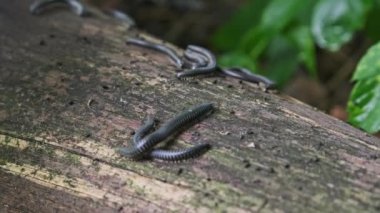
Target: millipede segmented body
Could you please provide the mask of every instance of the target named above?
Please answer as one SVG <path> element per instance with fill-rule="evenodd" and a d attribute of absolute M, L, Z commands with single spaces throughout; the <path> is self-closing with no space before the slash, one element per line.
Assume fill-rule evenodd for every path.
<path fill-rule="evenodd" d="M 141 39 L 132 38 L 128 38 L 126 42 L 127 44 L 131 44 L 147 48 L 155 50 L 163 53 L 169 56 L 170 58 L 175 64 L 178 68 L 182 67 L 183 63 L 181 59 L 175 52 L 175 51 L 168 47 L 164 45 L 152 43 Z"/>
<path fill-rule="evenodd" d="M 213 111 L 214 108 L 212 103 L 206 103 L 205 104 L 201 104 L 184 111 L 168 121 L 159 129 L 166 133 L 171 134 L 172 134 L 182 127 L 193 122 L 203 116 Z"/>
<path fill-rule="evenodd" d="M 187 48 L 187 50 L 197 53 L 204 56 L 207 60 L 208 62 L 208 66 L 212 67 L 216 67 L 217 64 L 216 61 L 215 55 L 209 50 L 205 48 L 199 46 L 193 45 L 188 45 Z"/>
<path fill-rule="evenodd" d="M 268 90 L 268 88 L 272 88 L 275 86 L 275 82 L 269 79 L 264 76 L 252 73 L 252 72 L 247 69 L 239 67 L 234 67 L 230 68 L 226 68 L 220 69 L 220 70 L 223 75 L 232 77 L 246 81 L 256 83 L 263 83 Z"/>
<path fill-rule="evenodd" d="M 121 154 L 127 157 L 136 159 L 144 157 L 148 153 L 152 150 L 155 145 L 164 140 L 181 129 L 182 127 L 194 122 L 201 117 L 213 111 L 214 107 L 211 103 L 206 103 L 191 108 L 179 114 L 165 123 L 164 125 L 152 133 L 143 138 L 142 138 L 144 134 L 148 132 L 153 126 L 153 121 L 149 120 L 136 133 L 134 137 L 134 141 L 135 145 L 131 147 L 120 148 L 119 151 Z M 188 153 L 182 150 L 177 153 L 179 158 L 183 158 L 184 155 L 189 156 Z M 160 154 L 157 158 L 160 156 L 164 156 L 166 155 L 161 155 L 163 150 L 158 150 Z M 171 156 L 175 156 L 175 151 L 171 151 Z M 193 152 L 194 151 L 190 147 L 190 151 Z"/>
<path fill-rule="evenodd" d="M 64 4 L 68 6 L 73 12 L 80 16 L 82 16 L 86 13 L 85 8 L 82 3 L 77 0 L 37 0 L 30 5 L 30 12 L 37 15 L 40 14 L 46 9 L 50 6 L 58 4 Z"/>
<path fill-rule="evenodd" d="M 216 72 L 216 68 L 217 62 L 216 64 L 216 59 L 213 53 L 205 48 L 199 46 L 193 45 L 188 45 L 187 49 L 203 56 L 207 59 L 207 65 L 202 67 L 195 67 L 194 69 L 186 70 L 180 72 L 175 75 L 179 78 L 190 77 L 200 75 L 212 74 L 212 73 Z"/>
<path fill-rule="evenodd" d="M 179 69 L 183 69 L 187 64 L 185 63 L 186 61 L 190 63 L 190 69 L 182 70 L 175 75 L 179 78 L 183 78 L 214 73 L 216 70 L 216 58 L 212 52 L 202 47 L 193 45 L 188 45 L 184 55 L 185 59 L 186 60 L 182 60 L 175 51 L 168 47 L 164 45 L 152 43 L 141 39 L 133 38 L 128 38 L 126 42 L 127 44 L 131 44 L 143 47 L 152 49 L 163 53 L 169 56 Z"/>
<path fill-rule="evenodd" d="M 138 159 L 144 157 L 144 155 L 148 152 L 156 145 L 160 142 L 166 139 L 169 135 L 163 131 L 159 129 L 139 141 L 139 143 L 133 146 L 119 149 L 119 152 L 123 155 L 130 158 Z"/>
<path fill-rule="evenodd" d="M 193 69 L 197 68 L 198 67 L 203 67 L 207 65 L 208 61 L 206 57 L 193 51 L 190 49 L 186 49 L 184 53 L 184 67 L 186 64 L 190 64 L 190 68 Z"/>
<path fill-rule="evenodd" d="M 134 144 L 137 145 L 142 138 L 147 135 L 147 133 L 153 129 L 154 125 L 154 119 L 152 117 L 148 117 L 146 121 L 144 123 L 135 133 L 133 139 Z"/>
<path fill-rule="evenodd" d="M 150 157 L 154 159 L 158 159 L 168 161 L 179 161 L 197 157 L 199 156 L 211 148 L 211 144 L 200 144 L 198 145 L 192 146 L 192 147 L 179 150 L 170 150 L 156 149 L 151 152 L 149 156 Z"/>
<path fill-rule="evenodd" d="M 211 145 L 207 144 L 201 144 L 192 147 L 178 150 L 153 149 L 152 151 L 147 154 L 147 157 L 154 159 L 158 159 L 168 161 L 179 161 L 197 157 L 198 156 L 202 154 L 206 151 L 211 148 Z M 153 129 L 154 125 L 154 119 L 150 117 L 148 117 L 148 118 L 144 123 L 136 132 L 133 139 L 134 145 L 137 145 L 142 138 L 150 131 Z"/>
<path fill-rule="evenodd" d="M 121 11 L 117 10 L 104 10 L 104 13 L 111 16 L 116 19 L 127 23 L 131 26 L 135 26 L 136 24 L 136 23 L 132 17 L 131 17 L 127 14 Z"/>

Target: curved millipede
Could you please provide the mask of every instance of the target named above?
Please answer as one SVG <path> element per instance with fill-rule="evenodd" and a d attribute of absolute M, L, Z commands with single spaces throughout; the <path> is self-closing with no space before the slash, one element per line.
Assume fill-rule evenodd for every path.
<path fill-rule="evenodd" d="M 167 55 L 168 55 L 178 68 L 182 67 L 183 63 L 179 56 L 175 53 L 175 51 L 168 47 L 164 45 L 152 43 L 141 39 L 132 38 L 128 38 L 126 42 L 127 44 L 131 44 L 147 48 L 155 50 L 163 53 Z"/>
<path fill-rule="evenodd" d="M 176 76 L 179 78 L 189 77 L 193 76 L 213 73 L 216 69 L 216 59 L 214 55 L 208 50 L 204 48 L 198 46 L 192 45 L 188 45 L 187 50 L 191 52 L 185 53 L 187 58 L 191 61 L 195 61 L 195 63 L 191 69 L 178 72 Z M 131 44 L 143 47 L 152 49 L 163 53 L 169 56 L 174 63 L 175 63 L 178 68 L 183 68 L 184 64 L 183 60 L 177 55 L 175 51 L 168 47 L 164 45 L 152 43 L 141 39 L 133 38 L 128 38 L 126 42 L 127 44 Z M 201 65 L 206 64 L 203 66 Z"/>
<path fill-rule="evenodd" d="M 80 2 L 77 0 L 37 0 L 30 5 L 30 12 L 37 15 L 42 13 L 46 8 L 52 5 L 59 4 L 65 4 L 70 7 L 71 10 L 79 16 L 83 16 L 85 13 L 86 12 L 84 7 L 81 2 Z"/>
<path fill-rule="evenodd" d="M 208 61 L 206 57 L 193 51 L 189 49 L 186 49 L 183 56 L 184 56 L 184 67 L 187 63 L 190 64 L 190 69 L 194 69 L 198 67 L 203 67 L 207 65 Z"/>
<path fill-rule="evenodd" d="M 134 145 L 137 145 L 140 141 L 147 133 L 153 129 L 154 125 L 154 119 L 152 117 L 148 117 L 146 121 L 144 123 L 135 133 L 133 139 Z"/>
<path fill-rule="evenodd" d="M 136 159 L 141 158 L 146 154 L 156 145 L 160 142 L 164 140 L 176 132 L 182 127 L 193 122 L 203 116 L 213 111 L 214 107 L 211 103 L 205 103 L 207 104 L 202 104 L 191 108 L 181 113 L 168 121 L 161 127 L 157 130 L 143 138 L 144 139 L 139 140 L 138 144 L 132 147 L 119 148 L 119 151 L 121 154 L 127 157 Z M 141 132 L 146 132 L 148 127 Z M 141 137 L 141 135 L 135 137 L 137 138 Z M 143 126 L 148 126 L 147 124 Z"/>
<path fill-rule="evenodd" d="M 248 70 L 248 69 L 237 67 L 234 67 L 230 68 L 226 68 L 220 69 L 221 73 L 226 76 L 228 76 L 246 81 L 256 83 L 262 83 L 264 84 L 266 89 L 274 88 L 275 86 L 275 82 L 269 79 L 264 76 L 255 74 Z"/>
<path fill-rule="evenodd" d="M 145 154 L 149 152 L 152 148 L 160 142 L 164 140 L 171 135 L 165 132 L 160 128 L 160 129 L 159 129 L 140 140 L 139 143 L 131 147 L 126 147 L 118 149 L 120 153 L 125 156 L 130 158 L 137 159 L 144 157 Z"/>
<path fill-rule="evenodd" d="M 205 48 L 199 46 L 193 45 L 188 45 L 187 49 L 192 51 L 196 53 L 204 56 L 207 60 L 207 65 L 203 67 L 197 67 L 193 69 L 187 70 L 182 71 L 176 74 L 178 75 L 175 75 L 179 78 L 196 76 L 197 75 L 201 75 L 210 74 L 216 72 L 216 65 L 217 67 L 216 59 L 213 53 Z"/>
<path fill-rule="evenodd" d="M 154 159 L 158 159 L 168 161 L 179 161 L 197 157 L 201 155 L 212 147 L 211 146 L 210 144 L 200 144 L 191 147 L 179 150 L 170 150 L 156 149 L 152 151 L 148 156 Z"/>
<path fill-rule="evenodd" d="M 168 161 L 179 161 L 197 157 L 198 156 L 199 156 L 211 148 L 211 145 L 207 144 L 199 144 L 201 145 L 196 145 L 192 147 L 178 150 L 153 149 L 152 151 L 147 154 L 149 158 L 156 159 L 158 159 Z M 133 138 L 134 145 L 137 145 L 140 141 L 149 131 L 153 129 L 154 125 L 154 119 L 150 117 L 148 117 L 148 118 L 144 123 L 136 132 Z"/>
<path fill-rule="evenodd" d="M 213 104 L 211 103 L 204 103 L 191 108 L 179 114 L 165 123 L 159 130 L 161 129 L 166 133 L 174 133 L 178 129 L 185 125 L 189 124 L 193 122 L 203 116 L 213 111 L 214 109 Z"/>
<path fill-rule="evenodd" d="M 125 22 L 130 26 L 135 26 L 136 24 L 135 20 L 127 14 L 121 11 L 117 10 L 104 10 L 103 12 L 108 15 L 111 16 L 117 20 Z"/>
<path fill-rule="evenodd" d="M 209 50 L 205 48 L 199 46 L 193 45 L 188 45 L 187 48 L 188 51 L 200 54 L 200 55 L 205 57 L 207 61 L 206 61 L 210 67 L 216 67 L 217 64 L 216 61 L 215 55 Z"/>

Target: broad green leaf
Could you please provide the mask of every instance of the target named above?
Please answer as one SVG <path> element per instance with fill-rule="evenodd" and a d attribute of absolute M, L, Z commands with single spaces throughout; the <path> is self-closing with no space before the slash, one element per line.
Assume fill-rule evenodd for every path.
<path fill-rule="evenodd" d="M 352 79 L 357 81 L 351 93 L 348 105 L 349 121 L 353 124 L 362 128 L 367 131 L 372 133 L 376 132 L 380 130 L 380 42 L 369 49 L 362 59 L 360 61 L 355 71 L 354 75 Z"/>
<path fill-rule="evenodd" d="M 380 43 L 377 43 L 377 44 L 371 47 L 360 61 L 357 67 L 352 79 L 355 80 L 361 80 L 373 77 L 380 75 Z"/>
<path fill-rule="evenodd" d="M 343 44 L 347 42 L 351 39 L 354 32 L 364 26 L 365 20 L 365 15 L 371 0 L 320 0 L 318 4 L 317 4 L 313 13 L 312 24 L 312 29 L 313 35 L 317 43 L 321 48 L 325 48 L 333 51 L 337 51 Z"/>
<path fill-rule="evenodd" d="M 222 56 L 218 58 L 218 64 L 219 64 L 223 67 L 234 67 L 239 66 L 247 68 L 253 71 L 253 72 L 257 72 L 257 70 L 256 63 L 247 55 L 243 53 L 235 52 L 230 52 L 230 53 L 222 55 Z"/>
<path fill-rule="evenodd" d="M 265 69 L 267 71 L 266 75 L 276 82 L 279 87 L 283 87 L 286 82 L 290 79 L 297 69 L 298 61 L 296 60 L 298 53 L 297 48 L 293 46 L 289 40 L 284 36 L 279 35 L 273 39 L 268 48 L 265 55 L 267 59 Z"/>
<path fill-rule="evenodd" d="M 299 50 L 298 57 L 299 61 L 303 62 L 306 66 L 309 73 L 309 74 L 315 78 L 317 77 L 316 63 L 315 48 L 313 39 L 310 31 L 308 27 L 309 26 L 300 26 L 290 32 L 290 37 L 292 41 L 298 49 Z"/>
<path fill-rule="evenodd" d="M 260 20 L 262 13 L 263 9 L 265 8 L 269 1 L 265 0 L 250 0 L 247 4 L 241 7 L 232 17 L 232 18 L 219 29 L 218 29 L 212 39 L 213 43 L 218 49 L 225 50 L 231 50 L 236 49 L 236 45 L 238 40 L 249 30 L 256 27 Z"/>
<path fill-rule="evenodd" d="M 356 126 L 360 127 L 366 131 L 371 133 L 375 133 L 380 131 L 380 73 L 379 75 L 357 82 L 353 90 L 348 104 L 349 118 L 349 122 Z"/>

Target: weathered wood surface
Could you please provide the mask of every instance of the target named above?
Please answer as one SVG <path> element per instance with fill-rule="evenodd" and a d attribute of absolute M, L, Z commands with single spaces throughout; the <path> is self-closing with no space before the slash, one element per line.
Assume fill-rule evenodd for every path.
<path fill-rule="evenodd" d="M 154 211 L 205 212 L 213 210 L 235 212 L 253 211 L 270 212 L 380 212 L 380 144 L 379 140 L 291 98 L 263 92 L 245 83 L 240 83 L 234 79 L 210 78 L 200 78 L 181 81 L 174 77 L 175 68 L 167 58 L 153 51 L 125 45 L 126 37 L 136 34 L 123 24 L 103 16 L 80 18 L 65 10 L 59 10 L 37 17 L 29 15 L 27 1 L 1 1 L 0 10 L 0 212 L 48 212 L 59 210 L 65 212 Z M 208 142 L 212 144 L 213 149 L 198 159 L 179 163 L 171 163 L 154 161 L 132 162 L 115 153 L 115 148 L 127 144 L 133 131 L 137 128 L 146 114 L 153 114 L 163 122 L 185 108 L 204 102 L 214 102 L 218 109 L 214 114 L 182 134 L 176 140 L 172 147 L 181 147 Z"/>

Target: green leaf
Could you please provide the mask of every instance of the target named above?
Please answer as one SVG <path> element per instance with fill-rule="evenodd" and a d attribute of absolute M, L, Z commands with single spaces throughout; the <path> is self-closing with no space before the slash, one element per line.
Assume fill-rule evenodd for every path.
<path fill-rule="evenodd" d="M 232 18 L 219 29 L 218 29 L 212 39 L 213 44 L 219 49 L 224 50 L 231 50 L 236 49 L 236 43 L 245 33 L 251 29 L 256 27 L 260 20 L 263 11 L 269 1 L 265 0 L 250 0 L 247 4 L 242 6 L 232 17 Z"/>
<path fill-rule="evenodd" d="M 253 72 L 257 72 L 257 67 L 255 62 L 247 55 L 243 53 L 237 52 L 230 52 L 230 53 L 222 55 L 222 56 L 218 58 L 218 64 L 219 64 L 223 67 L 234 67 L 239 66 L 247 68 L 253 71 Z"/>
<path fill-rule="evenodd" d="M 313 38 L 308 26 L 299 26 L 291 31 L 290 33 L 290 37 L 292 41 L 298 49 L 299 50 L 298 57 L 299 61 L 303 62 L 306 66 L 309 73 L 309 74 L 315 78 L 317 77 L 316 63 L 315 48 Z"/>
<path fill-rule="evenodd" d="M 349 118 L 349 122 L 356 126 L 360 127 L 366 131 L 371 133 L 375 133 L 380 131 L 380 73 L 377 76 L 363 80 L 357 82 L 351 94 L 350 99 L 348 104 Z"/>
<path fill-rule="evenodd" d="M 313 14 L 312 23 L 312 29 L 313 35 L 318 45 L 322 48 L 326 48 L 332 51 L 336 51 L 345 43 L 351 40 L 353 33 L 364 25 L 365 21 L 365 16 L 370 4 L 370 0 L 320 0 L 316 6 Z"/>
<path fill-rule="evenodd" d="M 353 33 L 357 30 L 363 27 L 365 20 L 365 16 L 370 4 L 369 0 L 360 1 L 356 0 L 320 0 L 316 6 L 314 11 L 312 23 L 312 29 L 314 37 L 319 46 L 334 51 L 338 50 L 343 44 L 351 40 Z"/>
<path fill-rule="evenodd" d="M 377 44 L 371 47 L 360 61 L 356 69 L 352 79 L 355 80 L 361 80 L 373 77 L 380 75 L 380 43 L 377 43 Z"/>
<path fill-rule="evenodd" d="M 367 131 L 372 133 L 376 132 L 380 130 L 380 42 L 370 48 L 364 56 L 360 61 L 356 69 L 352 79 L 353 80 L 357 81 L 351 93 L 350 98 L 348 103 L 349 121 L 351 123 L 362 128 Z"/>

